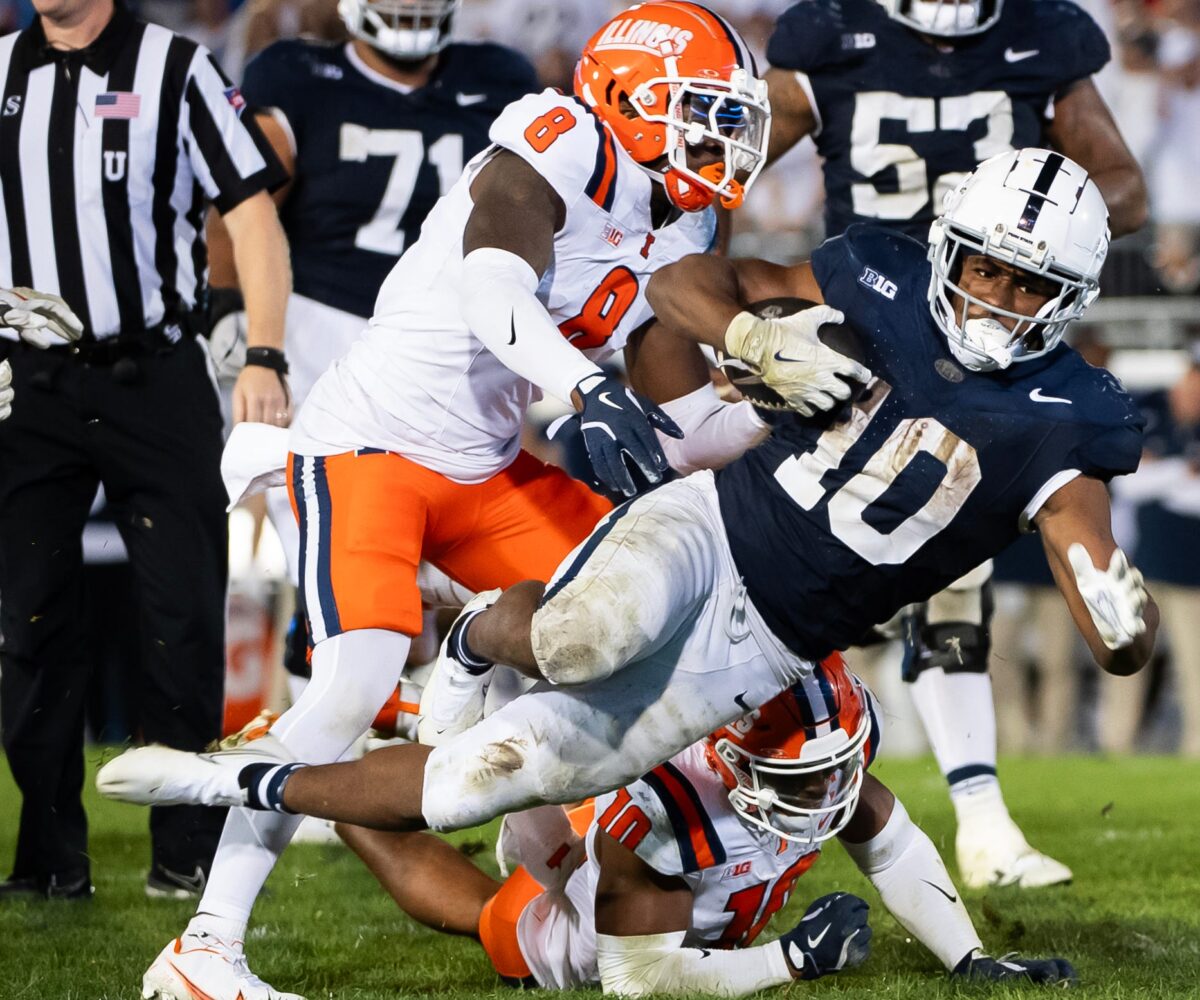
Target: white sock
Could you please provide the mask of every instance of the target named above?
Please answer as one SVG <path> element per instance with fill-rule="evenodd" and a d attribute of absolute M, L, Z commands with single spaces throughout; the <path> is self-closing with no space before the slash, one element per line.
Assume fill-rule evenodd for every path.
<path fill-rule="evenodd" d="M 911 686 L 912 699 L 923 723 L 936 759 L 949 784 L 952 797 L 996 784 L 996 722 L 990 677 L 984 673 L 947 673 L 934 667 L 921 672 Z"/>
<path fill-rule="evenodd" d="M 312 680 L 292 707 L 270 729 L 302 761 L 315 764 L 335 762 L 368 727 L 399 681 L 411 641 L 408 635 L 373 629 L 347 632 L 318 643 L 312 656 Z M 303 817 L 231 809 L 221 838 L 206 889 L 188 931 L 206 930 L 225 940 L 242 940 L 255 899 L 278 858 Z"/>

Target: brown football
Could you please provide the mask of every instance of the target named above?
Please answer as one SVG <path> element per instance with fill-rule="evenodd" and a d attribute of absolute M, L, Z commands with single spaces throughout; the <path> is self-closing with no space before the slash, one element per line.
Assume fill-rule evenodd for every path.
<path fill-rule="evenodd" d="M 763 382 L 762 377 L 741 360 L 717 352 L 717 364 L 739 392 L 757 407 L 773 411 L 786 411 L 790 408 L 777 393 Z M 818 339 L 828 347 L 861 363 L 865 363 L 865 353 L 858 335 L 845 323 L 826 323 L 818 331 Z M 778 318 L 791 315 L 818 304 L 795 297 L 776 297 L 749 304 L 746 309 L 761 318 Z M 855 394 L 863 387 L 855 385 Z"/>

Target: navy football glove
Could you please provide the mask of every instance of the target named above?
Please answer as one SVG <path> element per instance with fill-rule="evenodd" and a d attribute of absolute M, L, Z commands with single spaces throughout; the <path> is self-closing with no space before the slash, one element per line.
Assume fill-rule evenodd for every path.
<path fill-rule="evenodd" d="M 655 428 L 671 437 L 682 438 L 684 433 L 659 407 L 622 384 L 617 378 L 593 375 L 581 381 L 576 388 L 583 400 L 580 423 L 587 452 L 596 477 L 603 486 L 626 497 L 634 496 L 638 491 L 625 460 L 631 461 L 651 485 L 658 484 L 669 464 L 654 433 Z"/>
<path fill-rule="evenodd" d="M 1042 985 L 1072 986 L 1077 982 L 1076 971 L 1066 959 L 1054 958 L 1042 960 L 1021 958 L 1014 955 L 1007 955 L 997 959 L 972 952 L 963 958 L 953 970 L 951 975 L 975 981 L 1010 982 L 1016 983 L 1024 982 Z"/>
<path fill-rule="evenodd" d="M 868 924 L 869 906 L 866 901 L 852 894 L 837 892 L 822 897 L 812 903 L 797 926 L 779 939 L 786 959 L 795 979 L 813 979 L 859 965 L 869 957 L 872 930 Z"/>

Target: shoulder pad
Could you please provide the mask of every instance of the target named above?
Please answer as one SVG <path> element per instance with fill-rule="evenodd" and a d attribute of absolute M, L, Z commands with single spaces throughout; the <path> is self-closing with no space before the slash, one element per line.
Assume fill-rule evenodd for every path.
<path fill-rule="evenodd" d="M 840 0 L 802 0 L 781 15 L 769 40 L 767 50 L 767 60 L 772 67 L 794 70 L 806 73 L 860 56 L 853 45 L 847 47 L 842 44 L 843 35 L 851 35 L 858 29 L 852 27 Z"/>
<path fill-rule="evenodd" d="M 1022 39 L 1046 40 L 1047 47 L 1053 47 L 1055 73 L 1061 86 L 1095 75 L 1111 60 L 1111 50 L 1104 32 L 1088 12 L 1070 0 L 1029 0 L 1033 24 L 1023 24 L 1020 30 Z"/>
<path fill-rule="evenodd" d="M 275 42 L 254 57 L 245 68 L 240 89 L 248 104 L 254 108 L 277 107 L 286 112 L 304 99 L 305 90 L 314 76 L 314 65 L 335 51 L 330 45 L 296 39 L 286 39 Z"/>
<path fill-rule="evenodd" d="M 867 285 L 890 299 L 895 299 L 895 286 L 912 278 L 913 269 L 923 269 L 927 258 L 927 247 L 900 232 L 879 225 L 855 223 L 839 236 L 824 241 L 812 255 L 814 273 L 828 301 L 840 309 L 842 305 L 829 299 L 829 295 L 838 296 L 839 291 L 854 291 L 849 282 Z M 890 295 L 887 287 L 880 291 L 884 283 L 891 288 Z"/>
<path fill-rule="evenodd" d="M 679 876 L 698 872 L 726 861 L 726 850 L 693 782 L 675 763 L 666 762 L 625 788 L 597 800 L 597 825 L 634 852 L 653 869 L 661 874 Z"/>
<path fill-rule="evenodd" d="M 493 143 L 522 157 L 553 187 L 568 208 L 582 195 L 597 187 L 617 169 L 617 148 L 611 134 L 580 101 L 547 88 L 540 93 L 528 95 L 508 105 L 491 126 L 489 137 Z"/>
<path fill-rule="evenodd" d="M 1144 438 L 1145 416 L 1117 378 L 1108 369 L 1092 367 L 1079 359 L 1079 370 L 1068 382 L 1068 395 L 1080 409 L 1073 415 L 1078 424 L 1074 454 L 1077 468 L 1086 475 L 1105 480 L 1135 471 L 1140 461 Z"/>

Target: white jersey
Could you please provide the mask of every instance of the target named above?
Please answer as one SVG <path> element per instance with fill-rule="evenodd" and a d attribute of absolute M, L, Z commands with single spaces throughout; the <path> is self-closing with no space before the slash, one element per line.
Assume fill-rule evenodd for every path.
<path fill-rule="evenodd" d="M 593 840 L 601 829 L 631 849 L 652 868 L 665 875 L 681 877 L 691 887 L 694 899 L 684 947 L 732 948 L 749 946 L 789 898 L 796 881 L 818 859 L 820 846 L 794 844 L 741 821 L 728 801 L 728 790 L 707 760 L 704 745 L 697 743 L 626 787 L 596 798 L 596 815 L 588 831 L 586 857 L 560 888 L 553 888 L 529 902 L 519 919 L 516 932 L 523 956 L 536 981 L 543 987 L 563 989 L 598 982 L 594 905 L 599 869 Z"/>
<path fill-rule="evenodd" d="M 711 246 L 715 230 L 713 213 L 685 214 L 660 230 L 652 230 L 650 204 L 653 182 L 619 145 L 601 121 L 576 99 L 548 89 L 509 104 L 490 128 L 491 147 L 472 160 L 455 186 L 437 204 L 423 224 L 420 239 L 398 261 L 380 291 L 368 332 L 316 385 L 293 430 L 292 451 L 318 456 L 369 447 L 393 451 L 462 483 L 482 482 L 509 464 L 517 454 L 523 416 L 540 391 L 504 366 L 468 329 L 459 310 L 465 228 L 473 207 L 469 186 L 485 164 L 501 147 L 522 157 L 548 181 L 566 205 L 566 221 L 554 240 L 552 261 L 536 293 L 566 337 L 595 362 L 622 350 L 629 335 L 652 316 L 644 291 L 654 270 Z"/>

